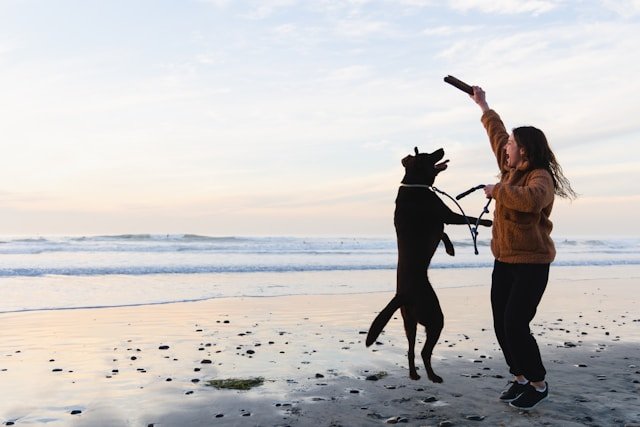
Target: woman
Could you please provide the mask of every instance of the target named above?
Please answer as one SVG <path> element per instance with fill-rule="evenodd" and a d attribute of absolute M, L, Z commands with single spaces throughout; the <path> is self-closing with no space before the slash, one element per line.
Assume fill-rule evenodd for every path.
<path fill-rule="evenodd" d="M 488 106 L 484 90 L 474 85 L 473 99 L 483 111 L 481 120 L 486 130 L 501 173 L 499 183 L 486 185 L 484 189 L 486 196 L 496 200 L 491 245 L 492 252 L 495 258 L 492 276 L 491 299 L 495 333 L 510 371 L 515 376 L 509 388 L 500 394 L 500 399 L 514 407 L 528 411 L 548 396 L 548 385 L 544 378 L 546 373 L 536 340 L 532 335 L 529 327 L 547 285 L 550 265 L 555 256 L 555 248 L 551 237 L 552 223 L 549 219 L 555 196 L 575 198 L 575 194 L 550 148 L 543 132 L 536 128 L 528 126 L 515 128 L 509 136 L 499 115 Z"/>

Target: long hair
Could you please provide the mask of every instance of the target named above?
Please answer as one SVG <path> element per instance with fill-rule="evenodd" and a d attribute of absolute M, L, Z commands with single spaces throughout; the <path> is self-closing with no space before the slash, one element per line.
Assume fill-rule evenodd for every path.
<path fill-rule="evenodd" d="M 568 179 L 564 176 L 563 171 L 549 145 L 546 137 L 542 131 L 532 126 L 521 126 L 513 129 L 513 136 L 518 146 L 524 148 L 526 157 L 532 169 L 545 169 L 551 174 L 554 186 L 554 193 L 563 198 L 574 199 L 578 196 L 572 188 Z"/>

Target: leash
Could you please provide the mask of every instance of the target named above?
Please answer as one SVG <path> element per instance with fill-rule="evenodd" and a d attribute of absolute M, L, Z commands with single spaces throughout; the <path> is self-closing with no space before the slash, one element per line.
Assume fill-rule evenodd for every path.
<path fill-rule="evenodd" d="M 400 187 L 425 188 L 433 192 L 441 194 L 452 200 L 458 208 L 465 219 L 469 228 L 473 243 L 475 256 L 479 254 L 477 247 L 478 228 L 482 217 L 485 213 L 489 213 L 488 208 L 493 198 L 489 198 L 481 213 L 477 218 L 475 225 L 472 225 L 461 206 L 457 201 L 458 200 L 477 190 L 485 187 L 485 185 L 479 185 L 457 195 L 455 199 L 444 191 L 440 190 L 436 187 L 423 184 L 407 184 L 401 183 Z"/>

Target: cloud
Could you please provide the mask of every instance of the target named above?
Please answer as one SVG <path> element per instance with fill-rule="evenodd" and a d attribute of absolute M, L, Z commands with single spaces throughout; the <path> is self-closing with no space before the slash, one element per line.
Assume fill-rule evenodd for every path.
<path fill-rule="evenodd" d="M 447 25 L 443 26 L 439 26 L 429 27 L 423 30 L 422 34 L 429 36 L 442 36 L 440 37 L 454 36 L 459 37 L 460 35 L 472 33 L 477 32 L 483 29 L 484 27 L 480 25 Z"/>
<path fill-rule="evenodd" d="M 195 60 L 196 62 L 201 64 L 210 65 L 222 63 L 222 62 L 218 56 L 214 54 L 210 53 L 201 53 L 196 55 Z"/>
<path fill-rule="evenodd" d="M 450 0 L 450 7 L 456 10 L 464 12 L 474 11 L 479 11 L 484 13 L 513 14 L 525 14 L 540 15 L 551 11 L 560 6 L 561 2 L 548 0 L 494 0 L 490 1 L 480 0 Z"/>
<path fill-rule="evenodd" d="M 0 40 L 0 61 L 2 58 L 2 56 L 9 54 L 17 50 L 19 46 L 15 43 L 11 41 L 4 40 Z"/>
<path fill-rule="evenodd" d="M 279 10 L 293 6 L 297 3 L 296 0 L 259 0 L 252 4 L 256 5 L 247 13 L 243 15 L 249 19 L 256 20 L 262 20 L 270 17 Z"/>
<path fill-rule="evenodd" d="M 355 19 L 343 20 L 338 22 L 334 30 L 336 35 L 343 37 L 363 39 L 369 37 L 377 35 L 377 36 L 388 35 L 392 32 L 389 23 L 384 21 L 363 19 L 353 18 Z"/>
<path fill-rule="evenodd" d="M 414 7 L 421 8 L 432 6 L 439 4 L 438 0 L 390 0 L 393 2 L 397 1 L 399 3 L 403 5 Z"/>
<path fill-rule="evenodd" d="M 298 32 L 298 26 L 294 24 L 288 23 L 287 24 L 283 24 L 275 27 L 272 31 L 277 35 L 281 36 L 285 36 L 295 34 Z"/>
<path fill-rule="evenodd" d="M 232 0 L 197 0 L 197 1 L 202 3 L 211 4 L 219 8 L 223 8 L 232 3 Z"/>
<path fill-rule="evenodd" d="M 328 75 L 327 79 L 331 81 L 340 81 L 344 82 L 355 81 L 361 81 L 366 78 L 371 76 L 370 70 L 368 66 L 362 65 L 351 65 L 353 66 L 344 67 L 333 70 Z"/>
<path fill-rule="evenodd" d="M 601 3 L 604 8 L 612 11 L 624 18 L 632 18 L 640 14 L 640 0 L 601 0 Z"/>

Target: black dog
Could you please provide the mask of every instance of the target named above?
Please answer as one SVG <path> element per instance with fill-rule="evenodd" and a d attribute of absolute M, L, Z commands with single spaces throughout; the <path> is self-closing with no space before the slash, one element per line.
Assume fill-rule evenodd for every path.
<path fill-rule="evenodd" d="M 394 222 L 397 238 L 398 255 L 397 274 L 397 288 L 395 296 L 374 320 L 367 335 L 366 346 L 373 344 L 396 310 L 400 307 L 409 346 L 408 355 L 410 377 L 414 380 L 420 379 L 415 367 L 414 354 L 417 323 L 426 326 L 427 339 L 421 353 L 428 377 L 432 381 L 438 383 L 442 382 L 442 378 L 435 374 L 431 366 L 431 356 L 444 324 L 444 319 L 438 299 L 428 279 L 427 271 L 433 255 L 442 239 L 448 255 L 454 255 L 453 245 L 444 231 L 444 224 L 467 224 L 467 220 L 475 224 L 476 218 L 463 216 L 453 212 L 445 204 L 430 188 L 438 173 L 446 169 L 448 160 L 437 164 L 444 157 L 444 149 L 439 149 L 432 153 L 419 153 L 416 146 L 414 156 L 410 155 L 401 160 L 405 170 L 405 175 L 397 195 Z M 481 220 L 480 225 L 489 226 L 493 223 L 489 220 Z"/>

